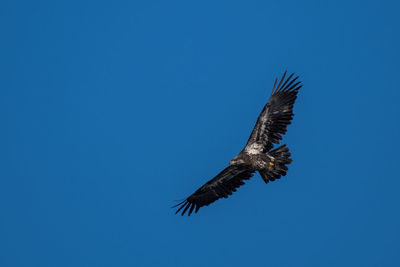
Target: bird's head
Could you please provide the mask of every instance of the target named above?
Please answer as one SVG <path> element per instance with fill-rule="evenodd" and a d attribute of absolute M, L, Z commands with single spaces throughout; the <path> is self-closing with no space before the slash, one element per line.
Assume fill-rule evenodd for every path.
<path fill-rule="evenodd" d="M 245 162 L 243 158 L 241 157 L 239 156 L 241 155 L 239 155 L 235 156 L 230 162 L 230 165 L 244 164 Z"/>

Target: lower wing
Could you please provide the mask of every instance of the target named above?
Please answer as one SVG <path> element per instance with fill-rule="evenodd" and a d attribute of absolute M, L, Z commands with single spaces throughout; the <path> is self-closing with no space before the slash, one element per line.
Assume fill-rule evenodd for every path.
<path fill-rule="evenodd" d="M 178 204 L 173 207 L 179 207 L 175 213 L 182 211 L 181 215 L 184 215 L 187 210 L 189 210 L 188 215 L 190 216 L 193 211 L 197 212 L 202 206 L 206 206 L 212 203 L 220 198 L 226 198 L 234 192 L 235 192 L 237 188 L 244 184 L 244 180 L 250 179 L 253 175 L 255 171 L 251 166 L 242 164 L 240 165 L 231 165 L 226 168 L 215 177 L 209 181 L 201 187 L 185 200 Z"/>

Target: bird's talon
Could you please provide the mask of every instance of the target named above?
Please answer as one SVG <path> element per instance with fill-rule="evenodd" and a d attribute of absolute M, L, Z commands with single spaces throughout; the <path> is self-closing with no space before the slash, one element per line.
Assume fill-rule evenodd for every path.
<path fill-rule="evenodd" d="M 269 167 L 271 170 L 274 166 L 275 165 L 274 162 L 270 161 L 272 162 L 269 162 Z"/>

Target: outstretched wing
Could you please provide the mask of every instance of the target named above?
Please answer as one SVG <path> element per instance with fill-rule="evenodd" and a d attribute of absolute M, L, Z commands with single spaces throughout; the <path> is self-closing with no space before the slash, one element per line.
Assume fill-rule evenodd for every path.
<path fill-rule="evenodd" d="M 247 147 L 252 144 L 257 143 L 262 145 L 264 150 L 269 150 L 273 147 L 273 143 L 278 144 L 287 130 L 287 125 L 290 124 L 293 117 L 293 106 L 297 96 L 298 90 L 302 87 L 301 82 L 294 82 L 299 78 L 297 77 L 292 79 L 294 72 L 285 81 L 286 71 L 282 77 L 278 85 L 277 84 L 277 78 L 275 81 L 274 87 L 270 98 L 268 102 L 265 106 L 257 120 L 256 124 L 251 134 L 246 146 Z"/>
<path fill-rule="evenodd" d="M 226 198 L 234 192 L 235 192 L 237 188 L 244 184 L 244 180 L 250 179 L 253 175 L 255 170 L 248 165 L 232 165 L 226 168 L 215 177 L 209 181 L 201 187 L 185 200 L 178 204 L 173 207 L 179 207 L 176 212 L 177 213 L 183 209 L 181 215 L 184 215 L 187 210 L 189 210 L 188 215 L 190 216 L 193 211 L 197 212 L 200 207 L 209 205 L 220 198 Z"/>

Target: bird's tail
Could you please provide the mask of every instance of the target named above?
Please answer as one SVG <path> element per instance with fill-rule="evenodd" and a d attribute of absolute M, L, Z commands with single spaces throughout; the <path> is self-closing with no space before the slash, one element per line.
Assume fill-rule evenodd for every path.
<path fill-rule="evenodd" d="M 286 175 L 288 169 L 287 165 L 291 163 L 292 161 L 290 158 L 291 155 L 287 146 L 285 145 L 281 145 L 283 146 L 278 147 L 271 151 L 267 152 L 267 154 L 271 159 L 272 160 L 268 163 L 268 167 L 265 169 L 259 170 L 259 172 L 266 184 L 270 181 L 274 181 L 274 180 Z"/>

